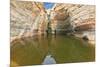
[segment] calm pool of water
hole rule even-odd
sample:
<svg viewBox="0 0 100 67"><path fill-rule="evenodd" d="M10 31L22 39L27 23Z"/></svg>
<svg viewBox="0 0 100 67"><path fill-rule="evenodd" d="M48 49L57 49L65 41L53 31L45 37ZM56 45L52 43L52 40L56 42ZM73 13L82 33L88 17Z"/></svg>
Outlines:
<svg viewBox="0 0 100 67"><path fill-rule="evenodd" d="M57 37L51 36L48 37L44 36L34 36L36 37L23 38L19 40L18 40L14 43L10 44L12 45L11 48L11 63L12 67L14 65L24 66L41 64L45 64L49 62L49 64L54 63L64 63L79 62L86 62L95 61L95 47L92 46L86 42L81 39L73 37L74 36L55 36ZM47 58L48 57L50 58Z"/></svg>

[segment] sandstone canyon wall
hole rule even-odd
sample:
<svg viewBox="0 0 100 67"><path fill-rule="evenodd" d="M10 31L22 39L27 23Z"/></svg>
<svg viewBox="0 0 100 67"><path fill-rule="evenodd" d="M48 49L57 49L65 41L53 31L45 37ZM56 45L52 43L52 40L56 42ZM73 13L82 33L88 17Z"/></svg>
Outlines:
<svg viewBox="0 0 100 67"><path fill-rule="evenodd" d="M43 3L28 1L21 1L11 0L11 25L10 23L11 27L11 37L22 36L29 36L29 35L31 36L35 34L45 34L48 27L46 26L48 26L48 22L50 22L49 27L50 25L53 34L54 34L56 30L56 33L64 34L71 33L75 34L76 37L77 35L77 34L81 36L81 38L84 34L89 33L86 35L90 37L88 38L94 40L95 28L95 5L86 5L80 4L82 5L78 4L62 4L64 3L55 4L52 9L48 10L46 10L43 5ZM48 11L49 11L50 18L48 20ZM79 34L77 33L81 33L81 35ZM89 36L90 34L92 35L90 36ZM92 34L90 33L94 33Z"/></svg>

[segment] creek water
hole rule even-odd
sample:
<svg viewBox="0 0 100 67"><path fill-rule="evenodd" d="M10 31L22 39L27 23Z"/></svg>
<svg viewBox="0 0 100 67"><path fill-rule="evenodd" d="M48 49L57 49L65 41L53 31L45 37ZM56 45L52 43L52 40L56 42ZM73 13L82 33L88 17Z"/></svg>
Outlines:
<svg viewBox="0 0 100 67"><path fill-rule="evenodd" d="M80 62L88 62L95 61L95 47L91 46L92 45L87 42L73 36L57 35L56 37L54 36L38 36L23 38L19 40L15 41L17 42L12 43L11 50L10 49L11 53L11 65L16 65L23 66L34 65L49 64L54 64L65 63Z"/></svg>

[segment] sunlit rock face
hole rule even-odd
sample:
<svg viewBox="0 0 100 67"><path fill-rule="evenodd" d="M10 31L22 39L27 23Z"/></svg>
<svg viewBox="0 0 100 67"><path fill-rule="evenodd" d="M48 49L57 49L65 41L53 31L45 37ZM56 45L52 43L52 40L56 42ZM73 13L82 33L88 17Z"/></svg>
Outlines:
<svg viewBox="0 0 100 67"><path fill-rule="evenodd" d="M75 34L81 32L81 38L84 34L90 37L87 38L94 40L94 34L95 32L94 33L95 29L95 6L93 5L87 5L73 4L56 4L56 6L54 6L54 8L52 12L53 15L51 16L53 17L52 20L53 20L52 27L56 29L56 30L60 30L58 29L62 30L59 32L64 31L65 31L64 34L66 32L67 34L67 30L69 32L75 32ZM91 37L92 35L93 37Z"/></svg>
<svg viewBox="0 0 100 67"><path fill-rule="evenodd" d="M44 16L45 12L44 14L44 9L42 5L44 4L42 3L37 3L30 1L21 1L11 0L11 4L10 2L11 6L11 37L16 36L20 36L25 35L23 36L27 35L25 36L32 35L34 34L32 33L39 32L41 33L44 29L45 25L45 14Z"/></svg>
<svg viewBox="0 0 100 67"><path fill-rule="evenodd" d="M11 4L10 2L11 6L11 36L18 36L21 32L22 31L25 29L29 30L31 26L31 25L33 22L35 18L32 16L32 7L33 9L32 4L31 2L26 2L22 1L24 2L13 0L11 0ZM25 4L26 4L26 5L25 6Z"/></svg>
<svg viewBox="0 0 100 67"><path fill-rule="evenodd" d="M62 26L64 26L65 25L67 28L66 23L70 23L75 29L78 28L81 30L90 29L94 28L92 29L94 29L95 23L95 6L93 5L87 5L73 4L56 4L56 5L53 12L55 12L54 19L53 20L57 22L58 26L60 24L64 24ZM67 29L66 27L65 29ZM63 22L60 22L61 21Z"/></svg>
<svg viewBox="0 0 100 67"><path fill-rule="evenodd" d="M38 34L42 35L40 34L46 34L47 24L47 18L46 20L47 17L45 13L44 15L40 16L39 20L40 19L38 26L39 24L38 29Z"/></svg>
<svg viewBox="0 0 100 67"><path fill-rule="evenodd" d="M24 36L22 35L27 36L35 34L45 34L48 27L46 26L48 26L48 22L50 22L50 26L52 31L50 32L55 33L56 30L56 33L67 34L67 33L71 33L75 32L76 33L81 31L84 35L84 31L87 32L89 32L91 29L93 33L95 29L95 6L93 5L88 5L72 4L68 4L58 3L53 6L54 7L49 10L46 10L43 5L43 3L34 2L30 1L21 1L11 0L11 28L11 37L16 36L20 36L18 35L22 36ZM48 19L47 12L49 11L50 17L48 21Z"/></svg>

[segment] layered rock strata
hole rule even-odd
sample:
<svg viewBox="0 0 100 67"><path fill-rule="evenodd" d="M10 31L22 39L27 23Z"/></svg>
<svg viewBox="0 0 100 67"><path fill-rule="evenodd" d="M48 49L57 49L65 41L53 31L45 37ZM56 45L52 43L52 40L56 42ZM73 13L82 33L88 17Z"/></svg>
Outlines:
<svg viewBox="0 0 100 67"><path fill-rule="evenodd" d="M21 1L11 0L11 29L11 37L14 37L11 40L15 39L17 37L28 36L26 37L35 35L40 34L45 34L48 29L48 24L49 22L49 27L50 27L52 31L51 30L52 34L58 33L56 34L65 34L72 33L76 36L81 38L85 36L90 40L95 40L95 35L94 37L95 33L95 5L86 5L80 4L82 5L78 4L63 4L61 3L55 4L53 8L49 10L46 10L43 5L43 3L39 3L30 1ZM50 18L48 18L48 14L49 16L50 14ZM49 14L48 13L49 11Z"/></svg>

